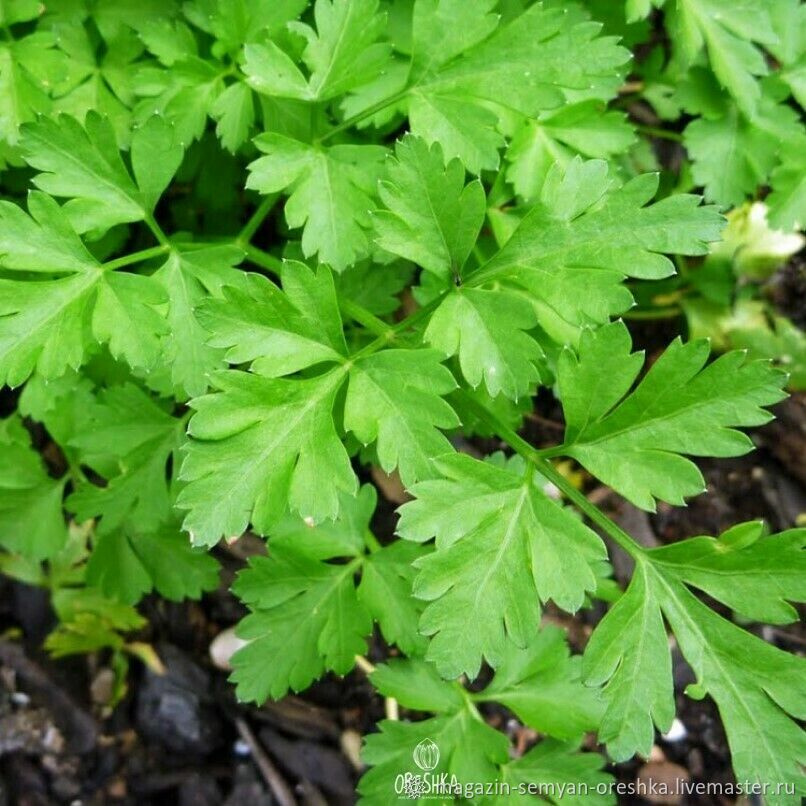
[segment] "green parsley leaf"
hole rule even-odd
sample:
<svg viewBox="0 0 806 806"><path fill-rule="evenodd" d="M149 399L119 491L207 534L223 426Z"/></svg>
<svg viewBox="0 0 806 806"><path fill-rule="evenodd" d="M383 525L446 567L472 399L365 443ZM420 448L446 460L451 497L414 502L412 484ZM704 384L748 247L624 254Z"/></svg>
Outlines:
<svg viewBox="0 0 806 806"><path fill-rule="evenodd" d="M167 599L177 601L186 598L199 599L204 591L213 590L218 584L218 564L212 556L203 550L193 548L187 537L174 526L168 526L152 531L139 531L126 527L111 532L107 530L98 536L86 568L86 581L115 600L130 604L136 603L146 594L154 590Z"/></svg>
<svg viewBox="0 0 806 806"><path fill-rule="evenodd" d="M169 331L163 344L163 358L170 367L172 381L180 396L186 398L201 395L207 390L209 375L224 366L224 350L209 344L210 335L199 321L198 309L205 300L222 298L225 286L234 287L242 284L244 275L231 268L241 261L242 253L237 248L226 246L214 246L181 252L171 252L165 264L152 275L167 292L169 303L167 317Z"/></svg>
<svg viewBox="0 0 806 806"><path fill-rule="evenodd" d="M376 212L373 219L374 227L378 234L377 243L384 249L414 262L444 279L458 277L475 243L485 215L486 201L481 183L477 180L464 185L465 171L459 160L453 159L445 166L441 147L436 143L430 148L419 138L408 136L397 142L396 159L389 168L388 179L380 184L380 198L389 210Z"/></svg>
<svg viewBox="0 0 806 806"><path fill-rule="evenodd" d="M108 120L93 112L89 112L84 126L68 115L62 115L57 119L45 118L24 126L22 144L27 162L41 172L33 179L37 187L54 196L69 199L64 209L78 232L103 231L116 224L143 220L150 216L157 201L179 166L184 151L175 137L172 127L159 117L151 118L133 134L131 150L133 179L120 157L113 130Z"/></svg>
<svg viewBox="0 0 806 806"><path fill-rule="evenodd" d="M528 788L536 786L539 793L545 792L544 798L551 802L568 806L606 806L617 803L612 790L613 779L609 773L603 771L604 760L599 754L588 752L574 752L578 749L572 744L545 739L520 757L502 766L502 779L511 786L511 794L494 798L490 802L503 806L507 804L534 804L534 798L527 794L520 794L519 787L526 786L526 792L533 791Z"/></svg>
<svg viewBox="0 0 806 806"><path fill-rule="evenodd" d="M414 594L428 602L420 624L421 631L432 636L426 655L446 678L465 673L472 679L478 674L483 657L496 668L506 653L508 640L523 648L536 637L540 616L540 603L550 600L572 612L582 605L586 592L596 589L595 565L606 558L602 541L579 520L545 495L529 474L523 475L517 461L508 467L496 467L459 454L434 461L445 479L421 482L410 488L416 500L402 506L399 533L406 539L422 542L436 536L436 552L419 562ZM466 618L469 611L475 615L471 622Z"/></svg>
<svg viewBox="0 0 806 806"><path fill-rule="evenodd" d="M268 697L279 698L289 690L302 690L327 669L343 674L353 667L356 655L364 652L373 620L377 620L386 639L397 641L407 651L421 650L424 640L413 631L419 609L411 594L411 562L425 553L421 547L397 543L379 549L374 538L365 538L376 503L375 489L365 485L354 499L343 495L338 519L315 527L294 515L280 522L270 538L268 557L251 557L248 568L240 573L233 590L253 612L239 623L238 635L249 642L233 656L233 681L237 684L239 698L262 701ZM361 583L356 587L355 576L361 573ZM338 558L343 562L326 562Z"/></svg>
<svg viewBox="0 0 806 806"><path fill-rule="evenodd" d="M747 619L774 624L792 623L798 619L797 611L786 601L806 601L806 557L802 550L806 533L803 529L793 529L779 534L772 538L766 536L763 522L755 521L734 526L716 539L704 536L692 538L654 550L652 560L673 572L686 583L703 591Z"/></svg>
<svg viewBox="0 0 806 806"><path fill-rule="evenodd" d="M686 61L691 64L705 47L712 68L719 81L733 96L746 113L751 115L760 96L760 89L754 77L767 74L767 66L762 51L754 45L770 46L779 42L766 4L755 0L683 0L677 4L673 31L674 39Z"/></svg>
<svg viewBox="0 0 806 806"><path fill-rule="evenodd" d="M640 563L634 571L628 588L596 628L586 648L584 659L584 674L587 684L597 686L607 682L605 693L608 707L602 719L598 734L613 759L619 761L629 758L637 752L648 755L654 740L653 722L662 731L669 730L675 713L671 661L667 638L659 603L659 593L652 583L652 568Z"/></svg>
<svg viewBox="0 0 806 806"><path fill-rule="evenodd" d="M180 478L188 483L178 496L177 506L190 510L183 523L196 545L213 545L222 536L239 536L251 521L256 531L264 533L288 507L315 522L337 515L339 490L351 494L358 488L348 457L337 432L332 413L337 393L346 376L339 367L309 380L272 379L235 370L218 372L210 379L214 391L190 402L195 412L187 429L192 440L182 465Z"/></svg>
<svg viewBox="0 0 806 806"><path fill-rule="evenodd" d="M661 730L668 729L674 713L670 656L660 614L667 618L683 654L699 679L692 696L705 692L714 698L724 722L738 780L765 783L790 783L802 793L800 765L806 743L803 732L795 721L805 713L802 695L803 660L771 646L713 612L687 589L684 583L693 584L747 614L770 616L776 621L790 620L795 612L783 599L801 601L806 593L802 585L783 589L790 570L783 570L783 580L776 577L788 562L802 568L805 529L762 538L759 524L751 523L736 527L717 539L702 537L650 551L639 560L630 586L593 633L584 657L584 674L588 683L595 686L610 680L604 691L608 706L600 733L616 761L630 757L635 751L647 755L653 740L652 722ZM729 589L721 576L727 568L736 568L742 584ZM771 792L770 803L793 803L783 792ZM764 584L760 601L754 598Z"/></svg>
<svg viewBox="0 0 806 806"><path fill-rule="evenodd" d="M241 533L251 519L254 528L265 533L287 508L317 522L338 514L338 491L352 493L356 488L355 477L339 435L342 429L353 432L362 443L376 442L381 464L388 472L397 467L408 482L435 475L430 457L450 451L450 444L438 429L456 428L458 421L451 407L441 399L455 388L455 382L435 350L389 350L348 359L332 275L324 266L315 274L302 264L288 261L282 269L283 290L258 275L248 275L243 288L225 289L223 300L211 300L201 312L202 323L217 335L209 343L227 349L226 360L233 363L251 362L252 374L234 370L213 375L212 386L219 392L196 399L190 404L197 412L190 422L191 441L181 477L190 483L179 496L179 507L191 510L185 522L199 543ZM316 366L320 374L305 377L277 378ZM342 419L335 407L345 381L348 385ZM225 467L232 493L222 495L219 474ZM219 492L213 495L207 485L216 484Z"/></svg>
<svg viewBox="0 0 806 806"><path fill-rule="evenodd" d="M786 395L781 390L786 376L765 362L746 361L743 352L727 353L706 367L710 348L707 341L673 342L632 392L628 394L643 364L640 355L630 353L631 340L624 324L617 322L583 334L578 357L569 349L560 354L558 377L567 425L565 444L555 451L575 458L595 476L641 508L654 511L656 498L679 505L689 496L704 492L704 481L696 465L681 454L700 456L737 456L752 450L752 441L735 428L761 425L772 418L764 408L778 402Z"/></svg>
<svg viewBox="0 0 806 806"><path fill-rule="evenodd" d="M772 103L769 99L762 97L757 115L747 118L734 104L726 104L724 114L714 118L704 116L691 122L685 129L684 142L691 157L693 174L697 183L704 186L706 198L724 205L740 204L758 185L766 182L777 164L782 141L796 143L805 139L796 113L785 105ZM788 201L779 197L773 199L774 205L786 208L794 203L796 216L797 206L803 204L803 199ZM790 192L797 198L800 176ZM784 178L781 190L793 180ZM779 171L778 182L783 178ZM801 150L793 145L796 152Z"/></svg>
<svg viewBox="0 0 806 806"><path fill-rule="evenodd" d="M504 139L499 129L502 118L514 112L530 118L538 110L556 107L564 102L566 92L592 92L596 83L605 79L604 98L616 87L621 66L628 60L628 53L616 44L615 38L599 36L600 26L585 19L581 14L537 4L512 17L493 30L494 18L489 14L491 3L475 2L471 6L467 28L456 25L444 8L434 2L419 2L414 8L412 85L408 91L408 113L412 132L430 144L438 140L448 158L459 157L471 173L497 168Z"/></svg>
<svg viewBox="0 0 806 806"><path fill-rule="evenodd" d="M531 118L524 122L513 137L506 154L508 165L506 176L518 195L525 200L538 199L544 183L555 163L565 166L578 154L586 157L606 159L623 152L635 141L635 135L624 114L616 111L605 111L602 102L592 99L541 114L537 119Z"/></svg>
<svg viewBox="0 0 806 806"><path fill-rule="evenodd" d="M785 142L780 152L781 162L773 171L770 180L772 191L766 200L770 210L770 224L779 229L802 229L806 220L806 157L806 135L801 131L798 136Z"/></svg>
<svg viewBox="0 0 806 806"><path fill-rule="evenodd" d="M390 49L388 44L375 42L385 29L385 16L378 12L379 0L316 0L314 11L316 31L302 23L294 24L293 29L308 41L302 57L311 72L308 82L307 99L322 101L339 96L373 78L386 62Z"/></svg>
<svg viewBox="0 0 806 806"><path fill-rule="evenodd" d="M40 457L31 447L29 435L18 417L12 416L0 421L0 491L0 542L5 549L35 560L49 559L64 545L67 535L66 525L62 512L62 499L66 479L58 480L49 476Z"/></svg>
<svg viewBox="0 0 806 806"><path fill-rule="evenodd" d="M166 476L166 465L170 458L176 461L184 430L184 421L173 417L147 394L132 383L103 390L91 411L82 431L71 439L71 446L78 449L83 463L108 480L107 486L99 487L87 481L80 482L68 499L67 505L81 521L98 516L102 518L100 530L109 533L128 521L141 530L151 530L170 517L173 500L170 483Z"/></svg>
<svg viewBox="0 0 806 806"><path fill-rule="evenodd" d="M509 398L516 400L533 386L540 378L539 366L544 356L542 348L527 332L537 326L537 316L528 299L510 290L490 290L468 287L451 292L431 317L424 335L425 340L447 356L458 354L462 375L474 389L483 382L490 395L495 396L502 392ZM505 320L498 315L502 308L506 308L508 314Z"/></svg>
<svg viewBox="0 0 806 806"><path fill-rule="evenodd" d="M431 664L420 660L392 659L370 674L377 691L410 709L433 712L436 716L417 722L381 722L381 733L368 736L362 757L371 767L358 784L364 803L386 802L399 790L401 776L423 775L415 764L418 746L427 747L435 781L445 773L467 797L489 795L487 787L499 780L512 782L515 802L533 802L517 800L517 783L535 773L534 784L562 780L566 785L611 780L601 769L604 760L596 754L576 753L577 745L545 738L523 758L510 762L507 739L481 719L475 703L500 702L515 710L526 724L550 736L580 735L585 730L597 724L600 709L595 692L586 692L579 680L578 659L569 659L564 633L555 627L541 631L532 645L526 650L511 649L490 685L478 692L468 693L459 683L442 680ZM560 684L560 669L570 676ZM485 803L499 802L487 796Z"/></svg>
<svg viewBox="0 0 806 806"><path fill-rule="evenodd" d="M598 727L603 711L598 691L581 685L580 657L571 658L563 631L553 626L541 629L536 639L523 650L510 644L505 657L495 674L491 683L476 697L480 700L498 702L510 709L527 725L552 737L568 740L581 740L584 733Z"/></svg>
<svg viewBox="0 0 806 806"><path fill-rule="evenodd" d="M453 410L442 398L457 386L448 369L441 364L441 356L436 350L388 350L356 360L351 370L344 412L344 428L352 432L362 443L376 442L380 466L388 472L398 467L404 484L408 486L418 480L436 476L431 458L452 451L451 445L439 429L456 428L460 423Z"/></svg>
<svg viewBox="0 0 806 806"><path fill-rule="evenodd" d="M264 375L281 377L324 362L337 361L344 357L346 350L332 276L325 268L314 274L302 264L289 262L284 265L282 275L283 291L265 277L252 273L246 275L238 287L224 287L222 300L208 300L199 312L200 321L212 335L208 343L216 347L228 348L224 358L231 364L250 362L253 370Z"/></svg>
<svg viewBox="0 0 806 806"><path fill-rule="evenodd" d="M491 396L501 391L515 399L537 381L544 352L527 332L538 323L552 339L562 344L576 341L581 326L604 323L612 315L630 308L632 296L622 283L626 276L657 280L675 273L673 263L661 253L704 254L709 241L717 240L722 220L713 208L698 208L698 197L680 194L645 207L657 190L657 175L642 175L615 189L605 161L573 159L564 170L556 164L542 187L541 201L531 208L499 252L477 270L467 272L461 287L451 288L432 317L425 338L448 355L458 353L463 374L470 384L476 387L483 379ZM504 321L495 311L502 305L513 314Z"/></svg>
<svg viewBox="0 0 806 806"><path fill-rule="evenodd" d="M286 219L291 228L303 228L301 245L305 257L317 254L319 259L339 271L367 253L369 245L366 230L370 223L369 212L374 206L372 199L385 150L377 146L338 145L328 148L318 148L279 134L267 133L255 138L255 143L265 155L248 165L250 173L246 186L265 194L287 191L289 196L285 209Z"/></svg>
<svg viewBox="0 0 806 806"><path fill-rule="evenodd" d="M0 266L13 272L62 275L45 279L0 279L0 380L14 386L21 384L36 368L44 377L57 377L70 367L77 370L85 358L90 334L99 342L108 344L111 354L124 358L134 367L149 367L155 362L160 350L159 336L165 329L164 321L156 309L164 300L162 289L148 277L130 273L107 271L90 255L68 222L63 209L44 193L32 192L28 200L29 214L9 202L0 202L0 220L4 232L0 236Z"/></svg>

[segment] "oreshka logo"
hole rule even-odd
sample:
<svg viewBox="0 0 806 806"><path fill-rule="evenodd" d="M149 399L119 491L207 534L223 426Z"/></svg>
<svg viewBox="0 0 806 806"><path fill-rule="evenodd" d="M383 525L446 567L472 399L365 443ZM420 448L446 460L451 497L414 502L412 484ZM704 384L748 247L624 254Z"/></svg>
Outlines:
<svg viewBox="0 0 806 806"><path fill-rule="evenodd" d="M413 759L415 763L421 770L428 771L432 771L437 767L440 757L440 752L438 746L430 738L426 738L419 743L415 748L413 752Z"/></svg>

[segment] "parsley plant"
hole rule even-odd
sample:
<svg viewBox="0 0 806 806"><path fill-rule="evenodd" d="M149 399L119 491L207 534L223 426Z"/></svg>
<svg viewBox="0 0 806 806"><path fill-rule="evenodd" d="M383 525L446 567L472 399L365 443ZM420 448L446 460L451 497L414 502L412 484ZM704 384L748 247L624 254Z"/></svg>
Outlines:
<svg viewBox="0 0 806 806"><path fill-rule="evenodd" d="M712 336L706 268L727 282L720 304L733 305L735 247L719 254L724 212L767 189L764 227L789 231L806 220L803 7L794 0L543 0L229 0L6 1L0 10L0 142L5 200L0 203L0 382L15 390L16 410L0 423L0 538L3 572L49 589L61 623L46 644L57 655L109 648L118 658L149 653L125 635L143 624L134 606L151 590L170 599L200 596L218 585L217 562L208 549L251 528L269 547L240 573L232 589L248 608L232 676L239 698L258 702L304 689L326 672L349 673L375 630L395 652L369 675L378 692L428 716L420 721L384 721L366 741L361 793L367 803L388 803L398 774L412 769L412 749L427 737L439 746L441 770L465 781L608 783L604 762L650 753L655 731L669 729L675 709L668 630L698 679L688 694L714 698L724 723L738 780L803 786L804 663L746 630L747 621L788 624L806 595L805 529L768 535L759 521L647 550L589 501L553 459L563 457L647 512L706 492L694 457L733 457L753 448L743 429L767 423L788 379L773 363L731 350L712 360L707 339L675 339L649 367L620 316L652 308L651 289L666 287L685 307L691 329ZM377 493L366 481L370 464L398 474L412 499L401 507L396 539L379 541L370 528ZM554 447L537 449L517 433L539 387L553 392L563 407L566 431ZM574 614L597 599L611 603L581 657L570 654L563 631L540 623L547 604ZM515 760L506 737L479 717L482 704L501 703L544 738ZM780 316L753 355L804 361L803 335ZM635 569L625 591L611 579L608 550L626 551ZM481 435L507 449L479 459L459 449L461 438ZM683 168L659 173L652 141L675 145ZM48 466L30 436L43 430L61 451ZM579 749L587 732L596 732L603 752ZM769 803L799 803L798 795L779 794ZM625 113L634 103L652 123Z"/></svg>

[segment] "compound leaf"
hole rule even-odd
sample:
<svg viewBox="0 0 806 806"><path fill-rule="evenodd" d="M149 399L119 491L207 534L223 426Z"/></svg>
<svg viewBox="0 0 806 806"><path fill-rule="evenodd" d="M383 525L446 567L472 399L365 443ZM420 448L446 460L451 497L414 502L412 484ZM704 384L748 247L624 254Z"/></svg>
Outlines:
<svg viewBox="0 0 806 806"><path fill-rule="evenodd" d="M113 356L125 358L133 367L149 368L157 358L160 349L159 338L166 325L157 310L165 299L160 287L150 278L135 274L107 271L90 255L68 222L64 212L53 199L35 191L28 196L29 213L8 202L1 202L0 266L13 272L20 272L25 279L0 278L0 380L16 387L36 369L46 378L57 378L69 368L77 369L83 362L91 339L107 343ZM39 279L42 274L57 275ZM37 279L29 279L29 272Z"/></svg>
<svg viewBox="0 0 806 806"><path fill-rule="evenodd" d="M242 254L237 248L226 246L213 246L184 252L174 251L152 277L165 289L168 297L168 311L166 317L169 329L162 347L164 360L170 368L171 379L180 399L201 395L207 390L209 375L224 366L224 350L210 343L210 335L201 323L198 309L205 301L223 299L225 292L223 287L242 285L245 275L231 268L241 261Z"/></svg>
<svg viewBox="0 0 806 806"><path fill-rule="evenodd" d="M510 644L505 657L496 671L492 681L476 698L501 703L511 710L526 724L542 733L563 740L580 740L585 732L596 729L599 725L603 710L598 691L581 684L580 657L571 658L564 632L556 627L542 628L535 640L522 649ZM557 707L558 703L563 704L561 709Z"/></svg>
<svg viewBox="0 0 806 806"><path fill-rule="evenodd" d="M83 463L108 480L106 486L101 487L83 480L68 499L67 504L82 522L96 516L102 518L100 529L104 532L113 531L128 521L142 531L151 530L170 517L173 498L166 469L169 458L177 459L184 429L184 421L173 417L140 388L131 384L106 388L99 396L80 432L71 439L70 445L78 450Z"/></svg>
<svg viewBox="0 0 806 806"><path fill-rule="evenodd" d="M457 158L445 165L442 150L437 142L429 148L420 138L406 136L396 145L396 158L390 166L387 180L380 182L380 196L389 211L377 211L372 218L378 235L377 242L383 249L410 260L446 280L458 277L476 241L486 210L486 198L481 184L477 179L465 185L465 169Z"/></svg>
<svg viewBox="0 0 806 806"><path fill-rule="evenodd" d="M268 697L279 698L289 689L297 691L305 688L327 668L342 674L353 668L355 656L366 651L366 638L372 627L371 617L357 598L353 579L358 562L336 565L316 561L286 545L273 547L269 557L250 557L249 567L239 575L233 590L254 611L240 622L238 635L249 642L233 656L233 679L241 699L263 701Z"/></svg>
<svg viewBox="0 0 806 806"><path fill-rule="evenodd" d="M510 649L490 686L471 694L458 683L441 679L431 663L420 660L391 659L371 673L372 683L381 694L393 698L408 709L430 712L437 715L419 722L381 722L381 733L368 736L362 757L371 767L358 784L364 803L385 803L395 794L408 796L483 797L483 803L500 802L488 796L495 781L512 782L511 796L517 803L534 801L519 793L517 784L534 772L534 784L563 782L568 787L595 781L608 782L611 778L600 771L604 761L598 754L576 753L578 745L545 738L523 758L510 762L506 737L481 720L473 702L502 702L516 711L525 724L551 736L572 734L579 737L583 731L597 724L600 709L595 691L586 692L579 679L577 659L569 657L563 632L555 628L542 631L527 650ZM454 788L428 791L428 785Z"/></svg>
<svg viewBox="0 0 806 806"><path fill-rule="evenodd" d="M502 779L512 787L510 795L496 797L489 802L504 806L508 804L525 805L534 803L534 796L520 793L519 786L526 786L525 792L534 792L544 799L573 806L609 806L617 801L612 791L613 777L604 771L605 761L600 754L589 752L579 752L575 744L547 739L542 741L519 758L511 761L502 767Z"/></svg>
<svg viewBox="0 0 806 806"><path fill-rule="evenodd" d="M680 649L697 676L699 690L707 692L716 702L726 732L737 779L771 784L765 798L770 804L795 804L806 794L802 768L806 752L806 734L796 720L803 720L806 715L806 702L802 682L806 673L806 663L803 658L780 650L719 616L681 585L662 578L664 589L661 602L663 611L679 643ZM793 787L794 796L776 788L783 785Z"/></svg>
<svg viewBox="0 0 806 806"><path fill-rule="evenodd" d="M231 363L251 362L252 370L268 376L283 376L321 363L342 360L346 351L332 274L322 267L315 275L302 264L288 261L282 271L283 291L265 277L252 273L246 274L238 286L224 288L222 299L208 299L199 312L200 321L210 334L208 345L227 349L226 360Z"/></svg>
<svg viewBox="0 0 806 806"><path fill-rule="evenodd" d="M421 787L422 769L414 764L413 752L421 745L438 747L438 760L432 774L447 773L447 781L455 775L459 782L488 782L497 780L499 767L509 759L509 743L506 737L465 708L455 712L415 722L406 722L385 720L379 723L380 732L371 734L366 739L361 758L372 768L360 779L358 789L363 804L388 804L396 795L395 782L402 775L404 785L401 794L414 799L426 794Z"/></svg>
<svg viewBox="0 0 806 806"><path fill-rule="evenodd" d="M693 567L673 560L725 552L728 565L743 565L750 585L748 596L737 595L731 599L744 610L742 599L752 596L755 572L748 567L760 560L770 565L766 573L777 592L784 580L776 580L776 564L765 558L787 556L802 551L806 529L760 539L758 524L748 523L729 531L718 540L700 537L683 543L681 550L673 546L652 550L639 559L630 587L595 630L584 656L583 672L587 682L596 686L610 679L603 692L608 705L600 733L616 761L638 752L648 754L653 740L652 722L661 730L667 729L674 713L670 655L661 620L666 617L683 654L699 680L690 692L692 696L710 695L718 706L726 731L738 780L770 785L765 797L774 804L795 803L797 797L788 797L782 787L786 784L802 795L803 781L800 769L806 750L806 736L795 720L803 718L806 708L802 693L804 660L770 645L715 613L688 590L686 581L725 598L723 583L714 580L724 566L722 560L706 559ZM786 605L774 594L766 594L756 613L771 607L777 616ZM786 599L803 600L805 591L787 591ZM713 549L705 554L703 541L710 541Z"/></svg>
<svg viewBox="0 0 806 806"><path fill-rule="evenodd" d="M366 230L370 223L370 210L375 206L372 199L385 149L377 146L338 145L328 148L318 148L279 134L267 133L256 138L255 143L264 155L250 164L247 186L264 194L287 192L289 197L285 207L286 220L291 228L303 228L301 244L305 257L315 255L339 272L367 253L369 246Z"/></svg>
<svg viewBox="0 0 806 806"><path fill-rule="evenodd" d="M62 500L65 480L50 478L40 456L32 448L29 435L18 417L12 416L0 421L0 543L5 549L35 560L46 559L53 556L66 542L67 531L62 509Z"/></svg>
<svg viewBox="0 0 806 806"><path fill-rule="evenodd" d="M797 114L785 105L774 103L762 97L757 114L749 118L733 104L726 104L724 113L717 117L701 117L691 122L684 131L684 142L692 160L692 170L695 181L704 187L706 199L725 205L739 205L758 185L766 183L778 163L782 141L793 145L788 147L799 153L803 137ZM784 205L779 196L772 202Z"/></svg>
<svg viewBox="0 0 806 806"><path fill-rule="evenodd" d="M530 118L537 110L553 108L563 103L567 93L578 91L609 97L617 85L620 69L629 58L628 52L616 44L615 38L599 36L601 26L586 20L583 14L536 4L493 29L489 3L473 3L468 27L458 26L448 34L443 33L446 26L445 10L434 3L417 4L414 17L413 40L415 81L409 91L408 110L412 132L430 143L439 142L448 158L459 157L471 173L498 168L498 150L505 142L498 125L502 116L516 112Z"/></svg>
<svg viewBox="0 0 806 806"><path fill-rule="evenodd" d="M427 639L418 631L417 627L422 610L422 602L414 598L412 591L415 574L414 563L428 552L424 547L402 541L396 541L367 556L362 569L361 583L358 588L358 598L377 620L384 638L389 643L395 644L407 655L422 655L426 649Z"/></svg>
<svg viewBox="0 0 806 806"><path fill-rule="evenodd" d="M604 692L608 706L602 719L598 734L613 759L619 761L632 757L636 752L648 755L654 739L653 722L663 732L670 728L675 712L671 659L668 648L668 640L659 605L657 592L652 583L652 569L641 563L635 569L629 587L596 628L585 651L583 672L587 683L596 686L607 682Z"/></svg>
<svg viewBox="0 0 806 806"><path fill-rule="evenodd" d="M390 51L390 45L376 41L385 29L385 15L378 12L379 0L316 0L314 10L315 30L301 23L294 24L292 28L308 40L302 57L311 72L306 97L312 100L324 101L338 96L373 79L384 66Z"/></svg>
<svg viewBox="0 0 806 806"><path fill-rule="evenodd" d="M525 200L538 199L545 180L555 163L565 166L578 154L591 158L609 158L628 149L635 139L634 131L621 112L605 111L603 102L593 99L561 108L561 110L542 113L538 119L530 118L524 122L513 137L506 154L508 165L506 176L518 195Z"/></svg>
<svg viewBox="0 0 806 806"><path fill-rule="evenodd" d="M659 186L656 173L639 176L616 188L605 161L573 159L565 169L555 166L543 186L540 200L529 212L505 245L474 278L474 284L495 279L508 279L527 289L542 305L564 321L576 325L605 322L608 316L624 311L632 302L628 291L620 284L625 276L657 280L674 274L674 266L664 253L703 255L709 242L717 240L724 221L713 208L699 206L699 197L679 193L649 205Z"/></svg>
<svg viewBox="0 0 806 806"><path fill-rule="evenodd" d="M264 532L289 508L316 521L334 517L338 511L338 491L353 493L358 485L333 419L333 403L346 375L340 367L313 378L301 380L275 379L234 370L218 372L210 379L213 392L190 402L195 412L187 429L192 438L182 465L180 478L188 483L177 498L178 507L189 510L184 523L195 544L213 545L222 536L239 536L251 521L257 532Z"/></svg>
<svg viewBox="0 0 806 806"><path fill-rule="evenodd" d="M798 613L788 601L806 601L806 529L792 529L770 537L765 535L764 522L753 521L730 528L717 539L704 536L695 537L657 549L652 554L653 560L674 573L689 585L696 587L748 619L774 624L786 624L797 620Z"/></svg>
<svg viewBox="0 0 806 806"><path fill-rule="evenodd" d="M419 562L414 594L428 602L419 626L422 632L432 636L427 655L446 678L465 673L473 679L478 673L483 656L494 668L500 664L509 640L522 648L535 638L539 624L540 603L550 600L573 612L582 605L586 592L596 588L595 565L606 558L602 541L579 520L545 495L529 474L517 473L518 463L508 468L485 464L462 454L441 458L434 463L446 478L421 482L411 488L416 500L401 507L400 534L408 540L424 541L436 536L436 551ZM471 622L465 614L475 614Z"/></svg>
<svg viewBox="0 0 806 806"><path fill-rule="evenodd" d="M451 290L430 319L424 335L425 340L447 356L458 354L460 368L465 379L475 388L483 381L491 396L501 393L515 401L540 379L539 365L543 357L542 347L526 332L537 325L537 316L533 307L525 297L511 290L501 289L491 290L466 287ZM509 311L505 320L499 315L502 309Z"/></svg>
<svg viewBox="0 0 806 806"><path fill-rule="evenodd" d="M629 588L594 631L585 653L583 672L587 682L594 686L610 680L603 692L608 705L600 733L615 760L629 758L634 752L648 753L653 741L652 722L661 730L667 729L674 713L670 656L661 618L665 616L699 681L691 696L709 694L715 700L725 725L737 779L772 785L765 797L772 803L796 803L775 785L803 786L800 768L806 748L806 737L794 720L803 718L806 707L802 697L803 660L773 647L713 612L690 592L685 584L697 586L744 614L790 621L796 614L786 601L804 601L806 593L800 580L787 565L787 560L800 570L806 530L795 530L763 538L761 524L753 522L735 527L718 538L698 537L647 552L638 562ZM753 599L762 576L767 586L756 603Z"/></svg>
<svg viewBox="0 0 806 806"><path fill-rule="evenodd" d="M699 197L680 194L646 206L657 190L657 175L642 175L616 188L604 161L596 160L584 162L577 156L565 168L555 165L542 187L541 200L532 207L499 252L478 269L467 273L462 286L448 292L431 318L425 338L448 355L458 354L463 375L473 387L484 381L491 396L501 392L514 399L523 394L540 377L538 368L544 353L527 331L539 324L550 338L561 344L575 343L582 326L603 324L613 315L628 309L634 300L623 282L626 276L656 280L674 274L674 264L662 253L703 254L709 242L718 239L723 220L712 207L699 207ZM513 314L505 319L496 314L502 305Z"/></svg>
<svg viewBox="0 0 806 806"><path fill-rule="evenodd" d="M419 480L436 476L431 458L451 452L451 444L439 430L458 427L459 421L452 409L442 398L457 386L448 369L443 366L438 352L431 350L398 350L392 349L358 359L351 369L344 413L344 426L365 444L376 442L379 461L382 468L388 472L398 467L404 484L408 486Z"/></svg>
<svg viewBox="0 0 806 806"><path fill-rule="evenodd" d="M125 603L134 604L153 589L168 600L177 601L187 598L199 599L204 591L214 590L218 583L218 563L210 554L201 549L195 549L177 528L168 526L152 531L141 531L127 527L112 531L106 530L98 536L87 564L86 577L88 583L95 586L106 595Z"/></svg>
<svg viewBox="0 0 806 806"><path fill-rule="evenodd" d="M575 458L593 474L638 506L653 511L656 498L675 504L684 504L685 497L703 492L705 483L696 465L681 454L700 456L738 456L752 449L752 441L735 428L760 425L772 418L764 408L781 400L785 375L764 361L747 361L744 352L727 353L706 367L710 347L706 340L683 343L676 339L650 369L632 393L626 394L637 378L641 360L630 353L631 343L624 323L618 322L582 334L578 358L571 350L565 350L559 360L558 377L567 420L566 443L557 451ZM611 370L608 375L602 372L603 364Z"/></svg>
<svg viewBox="0 0 806 806"><path fill-rule="evenodd" d="M240 698L261 701L282 696L289 690L302 690L327 669L343 674L353 667L356 655L366 651L366 638L376 620L384 636L409 652L421 650L425 640L415 632L420 606L411 594L412 562L426 552L422 547L400 542L379 548L374 537L366 538L377 497L373 487L363 486L356 497L342 495L338 518L315 526L293 514L286 517L272 530L268 556L251 558L249 567L239 574L234 590L252 612L240 624L237 633L249 643L233 657L234 675Z"/></svg>
<svg viewBox="0 0 806 806"><path fill-rule="evenodd" d="M691 63L703 49L707 49L710 64L719 81L733 96L746 112L752 113L760 96L760 89L754 77L764 75L768 72L763 52L755 45L770 46L778 42L766 4L755 0L682 0L676 5L675 40L686 60Z"/></svg>
<svg viewBox="0 0 806 806"><path fill-rule="evenodd" d="M65 209L78 232L102 231L116 224L143 220L151 214L158 199L178 168L183 152L170 125L158 117L150 118L132 137L132 165L136 181L130 175L120 156L114 132L109 120L90 110L83 125L76 119L64 114L55 119L46 117L23 126L22 145L27 162L40 172L34 179L36 186L51 195L68 199Z"/></svg>

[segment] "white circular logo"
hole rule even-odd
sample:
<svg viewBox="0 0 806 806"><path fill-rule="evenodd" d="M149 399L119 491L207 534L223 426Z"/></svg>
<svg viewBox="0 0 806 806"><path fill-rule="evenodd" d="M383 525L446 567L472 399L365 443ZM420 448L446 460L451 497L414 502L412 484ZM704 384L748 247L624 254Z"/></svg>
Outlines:
<svg viewBox="0 0 806 806"><path fill-rule="evenodd" d="M434 770L439 763L440 753L438 746L428 737L419 743L415 748L413 752L413 759L415 763L421 770L428 771Z"/></svg>

